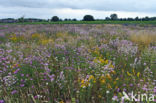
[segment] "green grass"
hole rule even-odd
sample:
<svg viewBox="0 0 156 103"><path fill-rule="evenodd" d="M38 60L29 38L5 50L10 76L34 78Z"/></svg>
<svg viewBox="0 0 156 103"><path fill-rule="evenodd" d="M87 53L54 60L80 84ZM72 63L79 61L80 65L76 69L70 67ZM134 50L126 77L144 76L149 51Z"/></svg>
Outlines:
<svg viewBox="0 0 156 103"><path fill-rule="evenodd" d="M156 21L61 21L57 22L31 22L17 23L0 23L0 25L7 24L132 24L147 25L156 25Z"/></svg>

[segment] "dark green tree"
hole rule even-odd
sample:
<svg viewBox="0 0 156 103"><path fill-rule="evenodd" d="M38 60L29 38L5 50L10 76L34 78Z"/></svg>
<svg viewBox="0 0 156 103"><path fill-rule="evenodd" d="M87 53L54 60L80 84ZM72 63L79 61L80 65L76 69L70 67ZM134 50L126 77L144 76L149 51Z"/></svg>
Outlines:
<svg viewBox="0 0 156 103"><path fill-rule="evenodd" d="M110 18L108 17L106 17L105 20L110 20Z"/></svg>
<svg viewBox="0 0 156 103"><path fill-rule="evenodd" d="M57 22L55 21L59 21L59 17L55 16L53 16L51 20L52 21Z"/></svg>
<svg viewBox="0 0 156 103"><path fill-rule="evenodd" d="M83 17L83 21L94 21L94 17L91 15L86 15Z"/></svg>
<svg viewBox="0 0 156 103"><path fill-rule="evenodd" d="M18 22L24 22L24 16L23 16L19 18L18 17Z"/></svg>
<svg viewBox="0 0 156 103"><path fill-rule="evenodd" d="M136 16L135 21L139 21L139 17L137 17Z"/></svg>
<svg viewBox="0 0 156 103"><path fill-rule="evenodd" d="M118 20L118 15L116 14L111 14L110 16L111 20Z"/></svg>

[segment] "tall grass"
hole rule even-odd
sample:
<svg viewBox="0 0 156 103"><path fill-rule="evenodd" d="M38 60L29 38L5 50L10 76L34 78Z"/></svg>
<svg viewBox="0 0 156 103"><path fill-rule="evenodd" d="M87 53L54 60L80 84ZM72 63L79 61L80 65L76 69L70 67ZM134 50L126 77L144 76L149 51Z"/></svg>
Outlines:
<svg viewBox="0 0 156 103"><path fill-rule="evenodd" d="M156 33L151 31L142 30L134 33L133 31L133 34L130 35L130 40L135 43L139 45L141 47L148 47L150 45L155 45L156 41Z"/></svg>

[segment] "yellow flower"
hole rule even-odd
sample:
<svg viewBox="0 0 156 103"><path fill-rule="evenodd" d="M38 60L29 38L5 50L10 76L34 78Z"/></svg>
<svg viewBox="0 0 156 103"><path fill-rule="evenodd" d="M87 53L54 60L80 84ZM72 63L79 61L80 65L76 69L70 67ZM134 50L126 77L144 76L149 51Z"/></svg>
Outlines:
<svg viewBox="0 0 156 103"><path fill-rule="evenodd" d="M111 72L112 74L116 74L116 73L113 69Z"/></svg>
<svg viewBox="0 0 156 103"><path fill-rule="evenodd" d="M102 98L102 96L100 95L97 96L100 98Z"/></svg>
<svg viewBox="0 0 156 103"><path fill-rule="evenodd" d="M98 60L102 63L105 63L104 59L99 58L101 59Z"/></svg>
<svg viewBox="0 0 156 103"><path fill-rule="evenodd" d="M83 85L84 81L84 80L82 80L81 82Z"/></svg>
<svg viewBox="0 0 156 103"><path fill-rule="evenodd" d="M101 79L101 83L104 84L107 82L103 79L102 81Z"/></svg>
<svg viewBox="0 0 156 103"><path fill-rule="evenodd" d="M133 67L133 73L135 76L135 71Z"/></svg>
<svg viewBox="0 0 156 103"><path fill-rule="evenodd" d="M97 58L93 60L93 62L98 63L98 59Z"/></svg>
<svg viewBox="0 0 156 103"><path fill-rule="evenodd" d="M40 34L36 33L35 33L31 35L32 39L39 39L40 38Z"/></svg>
<svg viewBox="0 0 156 103"><path fill-rule="evenodd" d="M132 74L127 71L127 74L128 76L132 76Z"/></svg>
<svg viewBox="0 0 156 103"><path fill-rule="evenodd" d="M110 64L112 65L109 65L109 68L114 68L114 65Z"/></svg>
<svg viewBox="0 0 156 103"><path fill-rule="evenodd" d="M107 86L110 90L112 88L110 84L107 85Z"/></svg>
<svg viewBox="0 0 156 103"><path fill-rule="evenodd" d="M118 86L116 86L115 89L118 89Z"/></svg>
<svg viewBox="0 0 156 103"><path fill-rule="evenodd" d="M100 80L100 83L105 84L106 83L105 78L104 76L101 76L99 80Z"/></svg>
<svg viewBox="0 0 156 103"><path fill-rule="evenodd" d="M107 78L111 80L111 78L110 74L107 74L106 77Z"/></svg>
<svg viewBox="0 0 156 103"><path fill-rule="evenodd" d="M94 76L91 75L88 80L90 81L90 80L94 79Z"/></svg>
<svg viewBox="0 0 156 103"><path fill-rule="evenodd" d="M116 78L116 80L119 80L119 78Z"/></svg>
<svg viewBox="0 0 156 103"><path fill-rule="evenodd" d="M84 88L88 86L89 84L89 82L84 80L81 80L81 88Z"/></svg>
<svg viewBox="0 0 156 103"><path fill-rule="evenodd" d="M63 99L62 101L58 102L60 103L64 103Z"/></svg>
<svg viewBox="0 0 156 103"><path fill-rule="evenodd" d="M105 64L108 64L110 62L107 60L105 60Z"/></svg>
<svg viewBox="0 0 156 103"><path fill-rule="evenodd" d="M100 54L99 51L95 50L94 53L98 55Z"/></svg>
<svg viewBox="0 0 156 103"><path fill-rule="evenodd" d="M97 82L96 81L95 77L92 75L91 75L88 80L88 81L93 80L93 83Z"/></svg>
<svg viewBox="0 0 156 103"><path fill-rule="evenodd" d="M138 78L140 76L140 72L138 72L137 75Z"/></svg>
<svg viewBox="0 0 156 103"><path fill-rule="evenodd" d="M16 42L17 41L17 37L15 36L14 36L10 38L11 41Z"/></svg>
<svg viewBox="0 0 156 103"><path fill-rule="evenodd" d="M118 83L115 81L112 83L115 85Z"/></svg>

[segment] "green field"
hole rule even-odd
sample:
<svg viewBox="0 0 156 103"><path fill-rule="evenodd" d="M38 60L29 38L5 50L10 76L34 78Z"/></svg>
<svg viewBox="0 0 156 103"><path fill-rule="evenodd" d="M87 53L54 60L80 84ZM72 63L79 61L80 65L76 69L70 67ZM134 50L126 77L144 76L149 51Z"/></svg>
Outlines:
<svg viewBox="0 0 156 103"><path fill-rule="evenodd" d="M17 23L0 23L1 25L4 24L126 24L124 25L133 24L133 25L136 24L145 26L148 25L156 25L156 21L60 21L58 22L31 22Z"/></svg>

